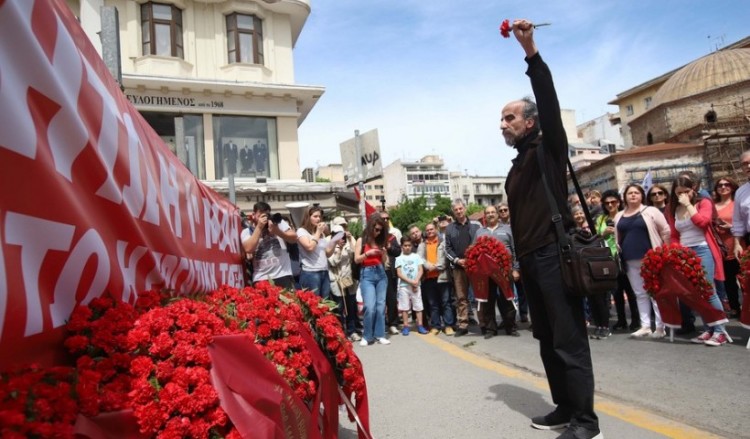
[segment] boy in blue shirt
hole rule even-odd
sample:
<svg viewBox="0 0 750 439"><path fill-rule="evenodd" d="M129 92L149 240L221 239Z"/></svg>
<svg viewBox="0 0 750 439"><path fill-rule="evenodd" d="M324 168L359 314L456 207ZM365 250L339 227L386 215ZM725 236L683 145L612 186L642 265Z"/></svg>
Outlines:
<svg viewBox="0 0 750 439"><path fill-rule="evenodd" d="M409 236L403 236L401 240L401 255L396 258L395 264L398 280L397 294L398 308L402 315L403 323L402 335L409 335L409 315L411 311L415 311L418 331L421 335L429 332L424 328L422 318L423 304L421 296L420 282L423 275L423 266L424 262L418 254L414 253L413 242Z"/></svg>

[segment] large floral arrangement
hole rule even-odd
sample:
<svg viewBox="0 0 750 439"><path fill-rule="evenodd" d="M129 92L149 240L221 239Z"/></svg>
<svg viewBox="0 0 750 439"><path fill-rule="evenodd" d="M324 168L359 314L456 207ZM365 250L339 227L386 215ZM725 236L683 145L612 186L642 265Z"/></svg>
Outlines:
<svg viewBox="0 0 750 439"><path fill-rule="evenodd" d="M750 248L746 248L742 253L739 261L740 267L738 277L741 283L743 296L742 305L740 316L740 323L747 328L750 329Z"/></svg>
<svg viewBox="0 0 750 439"><path fill-rule="evenodd" d="M335 390L337 381L344 396L366 410L366 389L362 367L332 310L333 305L306 291L289 291L268 284L253 288L239 289L224 287L210 293L187 297L174 297L166 292L143 291L133 306L106 297L95 299L85 306L77 306L68 323L69 335L64 343L73 356L75 367L43 369L37 366L0 375L0 437L46 437L51 430L61 437L71 437L77 416L92 418L111 412L132 413L142 434L148 437L236 438L241 436L222 404L211 362L217 360L209 352L214 337L239 336L266 358L290 389L289 396L298 398L313 415L318 409L322 368L313 366L313 357L322 359L336 375L327 382L335 385L326 402L327 421L337 423L339 397Z"/></svg>
<svg viewBox="0 0 750 439"><path fill-rule="evenodd" d="M33 365L2 374L0 378L0 438L19 438L73 437L73 426L79 412L93 414L97 407L92 407L90 401L96 401L95 397L97 377L89 371L78 372L72 367L57 367L43 368L37 365Z"/></svg>
<svg viewBox="0 0 750 439"><path fill-rule="evenodd" d="M469 277L478 300L486 300L488 292L488 280L492 279L503 291L506 297L513 294L510 288L510 279L512 263L512 256L509 250L498 240L490 236L481 236L465 251L465 269Z"/></svg>
<svg viewBox="0 0 750 439"><path fill-rule="evenodd" d="M666 266L672 268L689 280L693 288L705 301L714 293L713 287L708 281L704 270L701 264L701 258L691 249L674 243L649 250L644 257L641 267L641 275L644 281L644 287L648 293L654 296L658 295L664 286L661 280L661 276Z"/></svg>
<svg viewBox="0 0 750 439"><path fill-rule="evenodd" d="M640 274L644 281L644 287L649 294L653 296L657 303L663 320L668 326L677 327L681 325L681 319L677 299L702 315L703 321L710 325L727 321L723 311L715 310L707 301L714 293L713 285L709 281L701 263L701 258L691 249L682 246L676 243L671 243L649 250L643 258Z"/></svg>

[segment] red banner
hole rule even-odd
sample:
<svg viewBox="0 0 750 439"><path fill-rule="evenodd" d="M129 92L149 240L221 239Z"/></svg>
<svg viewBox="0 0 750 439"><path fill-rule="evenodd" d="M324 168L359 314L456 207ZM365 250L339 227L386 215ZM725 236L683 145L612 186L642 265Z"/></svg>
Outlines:
<svg viewBox="0 0 750 439"><path fill-rule="evenodd" d="M138 292L152 288L169 288L181 293L212 290L223 284L242 286L242 267L239 260L239 219L237 209L205 186L182 165L121 92L65 2L61 0L0 0L0 356L3 370L9 362L54 361L60 345L62 328L74 307L106 293L124 301L133 302Z"/></svg>

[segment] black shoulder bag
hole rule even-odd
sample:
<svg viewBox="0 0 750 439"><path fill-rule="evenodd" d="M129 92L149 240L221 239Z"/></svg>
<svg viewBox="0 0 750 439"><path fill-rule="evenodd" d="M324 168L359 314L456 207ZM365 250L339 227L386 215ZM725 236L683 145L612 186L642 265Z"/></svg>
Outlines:
<svg viewBox="0 0 750 439"><path fill-rule="evenodd" d="M561 263L561 272L566 289L570 295L582 297L604 293L616 288L619 271L619 266L605 242L603 237L596 232L595 226L585 201L581 204L591 231L574 230L567 234L564 229L561 214L545 175L544 156L541 144L536 148L541 175L550 209L558 238L558 244ZM584 196L578 182L570 160L566 159L568 168L580 200L585 200Z"/></svg>

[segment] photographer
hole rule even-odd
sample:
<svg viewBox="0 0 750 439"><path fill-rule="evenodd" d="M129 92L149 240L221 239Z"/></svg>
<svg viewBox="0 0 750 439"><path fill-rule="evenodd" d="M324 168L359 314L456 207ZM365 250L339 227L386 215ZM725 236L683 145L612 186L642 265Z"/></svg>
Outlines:
<svg viewBox="0 0 750 439"><path fill-rule="evenodd" d="M271 216L271 208L266 202L257 202L253 208L253 215L254 229L251 234L250 229L244 229L241 236L241 241L246 252L252 255L253 265L253 282L270 281L283 288L294 289L294 284L290 259L286 243L294 243L298 240L296 234L278 213Z"/></svg>

